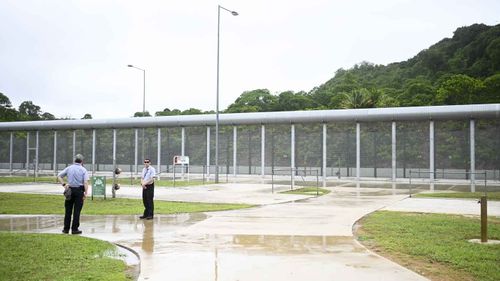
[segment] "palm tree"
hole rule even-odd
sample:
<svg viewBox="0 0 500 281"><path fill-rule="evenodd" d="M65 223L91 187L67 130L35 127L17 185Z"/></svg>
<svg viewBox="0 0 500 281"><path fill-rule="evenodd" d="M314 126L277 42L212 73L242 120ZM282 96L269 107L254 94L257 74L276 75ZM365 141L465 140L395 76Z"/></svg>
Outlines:
<svg viewBox="0 0 500 281"><path fill-rule="evenodd" d="M341 93L342 97L341 108L347 109L364 108L370 108L374 107L375 103L374 96L370 91L365 88L356 89L349 92L345 92Z"/></svg>

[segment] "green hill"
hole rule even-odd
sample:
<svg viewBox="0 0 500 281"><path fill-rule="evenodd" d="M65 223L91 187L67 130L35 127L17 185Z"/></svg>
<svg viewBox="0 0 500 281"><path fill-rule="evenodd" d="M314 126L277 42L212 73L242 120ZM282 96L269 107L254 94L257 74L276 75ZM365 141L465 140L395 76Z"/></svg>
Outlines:
<svg viewBox="0 0 500 281"><path fill-rule="evenodd" d="M394 63L387 65L376 65L366 62L361 63L348 70L339 69L333 78L313 90L310 94L311 98L317 102L317 106L329 108L380 107L389 106L407 106L478 103L500 103L500 25L492 26L481 24L476 24L471 26L458 28L452 38L445 38L407 61Z"/></svg>

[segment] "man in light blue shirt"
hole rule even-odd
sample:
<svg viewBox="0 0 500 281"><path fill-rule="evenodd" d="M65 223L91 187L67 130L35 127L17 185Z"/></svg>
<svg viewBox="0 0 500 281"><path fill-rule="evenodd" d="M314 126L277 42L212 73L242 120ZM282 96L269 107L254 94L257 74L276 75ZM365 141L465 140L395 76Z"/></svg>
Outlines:
<svg viewBox="0 0 500 281"><path fill-rule="evenodd" d="M65 202L65 213L63 233L67 234L71 226L72 234L80 234L83 232L78 229L80 224L80 213L83 207L83 203L87 195L89 175L87 171L83 166L83 157L80 153L75 156L74 164L65 168L65 169L58 174L57 179L65 189L71 189L71 194L70 198L67 198ZM64 183L63 177L67 177L68 184ZM73 218L72 225L71 222L71 218L73 212Z"/></svg>
<svg viewBox="0 0 500 281"><path fill-rule="evenodd" d="M142 192L143 204L145 208L143 215L138 218L150 220L153 219L154 211L154 204L153 200L154 196L154 178L156 174L154 167L152 167L150 159L145 158L144 163L144 167L142 173L141 180Z"/></svg>

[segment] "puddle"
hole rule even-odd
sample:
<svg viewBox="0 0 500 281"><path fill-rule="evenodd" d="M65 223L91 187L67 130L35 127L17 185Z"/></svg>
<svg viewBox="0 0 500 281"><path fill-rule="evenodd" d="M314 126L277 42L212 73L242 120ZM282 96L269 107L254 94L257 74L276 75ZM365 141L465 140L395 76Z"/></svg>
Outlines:
<svg viewBox="0 0 500 281"><path fill-rule="evenodd" d="M84 236L104 240L130 248L140 256L140 274L137 280L163 280L167 277L173 280L199 280L232 281L259 280L288 281L311 280L319 281L342 280L426 280L412 272L393 265L388 261L375 256L360 245L350 236L313 235L316 233L334 233L335 227L349 226L351 218L338 215L345 208L345 212L366 205L373 206L378 199L355 197L347 192L341 191L342 195L337 194L285 205L275 205L258 209L233 211L217 216L201 213L166 215L155 216L154 220L141 220L136 216L82 216L81 227ZM0 215L0 231L10 231L60 233L63 225L63 216L12 216ZM340 212L332 216L338 219L337 226L328 220L334 211ZM349 235L350 231L345 233L338 230L341 235ZM289 233L306 233L302 235L289 235ZM311 235L303 230L311 228ZM359 188L358 193L368 191ZM320 226L329 229L319 231ZM381 191L373 190L370 195ZM138 261L127 260L132 264Z"/></svg>
<svg viewBox="0 0 500 281"><path fill-rule="evenodd" d="M116 244L118 253L119 254L119 258L124 261L127 267L126 274L133 280L137 280L140 274L140 260L139 256L136 252L129 248L118 244Z"/></svg>
<svg viewBox="0 0 500 281"><path fill-rule="evenodd" d="M109 233L117 235L131 233L144 232L153 231L148 229L148 226L152 226L157 225L161 227L166 225L178 227L183 227L188 226L206 219L207 215L203 213L182 213L184 214L166 215L157 215L153 220L149 221L140 220L137 216L128 215L116 216L82 216L80 221L82 230L84 230L84 234L103 233ZM0 231L33 232L45 232L49 230L62 230L64 216L60 215L36 215L32 216L26 215L2 215L0 218Z"/></svg>

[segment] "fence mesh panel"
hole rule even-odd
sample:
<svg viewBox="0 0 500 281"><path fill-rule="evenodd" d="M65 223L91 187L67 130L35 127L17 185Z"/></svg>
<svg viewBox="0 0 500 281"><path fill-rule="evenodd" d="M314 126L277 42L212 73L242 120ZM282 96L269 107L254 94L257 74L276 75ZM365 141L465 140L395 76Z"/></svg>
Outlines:
<svg viewBox="0 0 500 281"><path fill-rule="evenodd" d="M488 180L500 180L500 120L482 120L476 121L475 142L475 159L476 171L481 172L486 171ZM478 178L479 174L475 176Z"/></svg>
<svg viewBox="0 0 500 281"><path fill-rule="evenodd" d="M322 172L323 154L323 123L295 123L295 169L300 170L317 170L329 177L352 177L356 175L356 122L326 122L327 134L326 170ZM72 163L75 153L84 154L84 163L89 170L111 172L113 168L113 128L96 129L95 155L93 155L93 129L77 130L39 130L38 157L39 170L49 173L61 170ZM116 164L125 172L135 172L135 151L137 150L138 171L142 170L142 159L150 158L154 166L161 164L160 172L172 172L173 156L182 155L182 127L168 127L164 128L126 128L116 129ZM470 179L470 120L465 120L434 121L434 158L436 178L459 179ZM233 156L236 149L236 174L261 175L262 158L262 124L250 125L226 125L219 128L219 173L233 175ZM396 178L410 178L409 170L422 172L421 178L429 178L430 156L430 121L397 121L396 126ZM392 178L392 121L379 122L364 122L360 124L360 161L362 177ZM475 172L486 172L488 180L500 180L500 119L475 121ZM191 172L201 174L209 156L211 168L210 173L214 174L215 154L215 126L200 125L184 128L184 155L189 156ZM265 174L271 175L273 169L291 169L291 124L265 124L264 128ZM36 165L36 131L14 131L13 136L12 165L14 174L25 174L27 169L32 173ZM0 132L0 169L10 172L10 132ZM210 155L207 155L207 127L209 129ZM234 143L234 127L237 133L236 148ZM162 163L158 163L158 148ZM476 179L481 180L484 175L476 175ZM96 166L91 166L94 156ZM56 164L54 168L54 154L56 154ZM158 131L161 137L158 145ZM54 142L58 146L54 152Z"/></svg>
<svg viewBox="0 0 500 281"><path fill-rule="evenodd" d="M389 122L376 122L374 123L361 123L360 126L360 176L365 177L391 177L392 169L392 124Z"/></svg>
<svg viewBox="0 0 500 281"><path fill-rule="evenodd" d="M266 174L271 174L271 169L280 169L287 168L291 167L290 163L291 151L291 128L289 124L287 125L266 125L265 152L266 157L265 160L265 166L270 168L266 172Z"/></svg>
<svg viewBox="0 0 500 281"><path fill-rule="evenodd" d="M116 164L121 168L123 172L128 172L133 171L135 172L134 166L135 162L135 129L116 129ZM140 162L143 159L138 159L138 166Z"/></svg>
<svg viewBox="0 0 500 281"><path fill-rule="evenodd" d="M54 131L39 131L39 143L38 156L39 170L54 170L53 162L54 156Z"/></svg>
<svg viewBox="0 0 500 281"><path fill-rule="evenodd" d="M257 125L253 125L251 126L238 126L237 141L237 173L242 174L260 174L261 160L261 126Z"/></svg>
<svg viewBox="0 0 500 281"><path fill-rule="evenodd" d="M429 167L429 153L430 149L429 146L430 142L429 135L429 122L415 122L406 121L404 122L396 122L396 176L399 178L410 178L409 170L424 170L428 171ZM422 175L422 177L430 177L427 173L426 175Z"/></svg>
<svg viewBox="0 0 500 281"><path fill-rule="evenodd" d="M71 159L74 157L73 152L73 130L62 130L57 132L57 170L61 170L72 163L74 159Z"/></svg>
<svg viewBox="0 0 500 281"><path fill-rule="evenodd" d="M11 133L9 132L0 132L0 168L3 169L9 169L10 155L10 139Z"/></svg>
<svg viewBox="0 0 500 281"><path fill-rule="evenodd" d="M435 158L436 178L464 179L468 179L470 176L462 172L470 172L470 146L469 131L470 133L469 121L435 121ZM451 172L448 175L444 174L446 172Z"/></svg>
<svg viewBox="0 0 500 281"><path fill-rule="evenodd" d="M295 166L299 171L302 167L303 170L312 169L321 169L322 165L322 137L323 133L322 124L295 124Z"/></svg>
<svg viewBox="0 0 500 281"><path fill-rule="evenodd" d="M356 159L356 123L328 123L327 128L327 169L326 174L327 176L350 177L355 175Z"/></svg>
<svg viewBox="0 0 500 281"><path fill-rule="evenodd" d="M190 161L191 171L196 172L203 172L202 167L206 165L207 154L207 131L206 127L185 127L185 136L186 140L185 145L185 155L190 157Z"/></svg>

